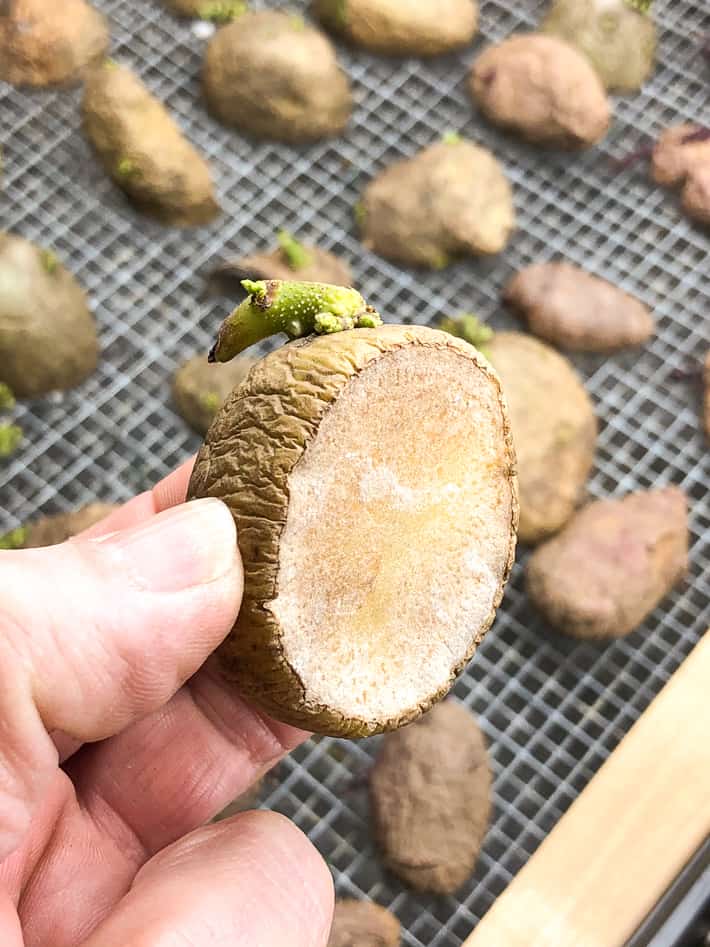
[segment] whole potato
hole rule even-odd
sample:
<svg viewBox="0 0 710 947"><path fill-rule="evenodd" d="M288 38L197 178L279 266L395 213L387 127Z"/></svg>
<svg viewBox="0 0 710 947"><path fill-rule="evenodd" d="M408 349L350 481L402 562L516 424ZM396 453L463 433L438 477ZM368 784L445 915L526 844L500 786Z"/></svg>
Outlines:
<svg viewBox="0 0 710 947"><path fill-rule="evenodd" d="M224 124L237 127L257 137L296 143L311 141L339 134L347 124L353 106L349 80L337 63L334 48L328 38L295 15L277 11L246 13L235 22L218 30L208 46L203 71L203 88L210 110Z"/></svg>
<svg viewBox="0 0 710 947"><path fill-rule="evenodd" d="M570 45L554 37L536 34L514 36L485 50L474 62L470 77L470 92L482 111L490 120L511 130L534 143L566 149L582 149L597 143L606 135L611 121L611 107L600 79L589 60Z"/></svg>
<svg viewBox="0 0 710 947"><path fill-rule="evenodd" d="M361 222L364 246L383 256L403 263L440 269L458 256L496 254L504 248L515 225L515 213L510 185L501 166L491 152L468 140L435 143L413 157L395 162L379 174L366 188L361 206Z"/></svg>
<svg viewBox="0 0 710 947"><path fill-rule="evenodd" d="M172 396L178 411L188 424L198 433L204 435L218 411L237 385L241 383L256 360L245 355L226 364L215 364L208 362L207 354L199 354L189 359L179 367L174 376L172 386Z"/></svg>

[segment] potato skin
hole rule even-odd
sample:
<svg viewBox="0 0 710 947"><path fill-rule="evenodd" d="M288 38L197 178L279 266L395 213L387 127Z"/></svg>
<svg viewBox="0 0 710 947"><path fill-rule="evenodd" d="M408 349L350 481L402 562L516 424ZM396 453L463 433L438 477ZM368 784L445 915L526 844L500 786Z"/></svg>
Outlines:
<svg viewBox="0 0 710 947"><path fill-rule="evenodd" d="M370 775L370 797L375 830L387 867L406 883L417 890L448 894L457 890L468 878L473 870L488 826L490 814L491 775L485 739L472 715L459 703L447 699L412 724L386 737Z"/></svg>
<svg viewBox="0 0 710 947"><path fill-rule="evenodd" d="M101 502L94 502L73 512L50 515L41 517L27 525L23 548L35 548L53 545L63 542L91 527L118 509L118 505Z"/></svg>
<svg viewBox="0 0 710 947"><path fill-rule="evenodd" d="M520 501L519 540L524 543L534 544L556 532L568 521L584 495L586 482L593 464L598 428L592 403L571 363L563 356L545 344L523 333L499 331L487 345L490 360L500 375L510 411L511 423L518 462Z"/></svg>
<svg viewBox="0 0 710 947"><path fill-rule="evenodd" d="M571 521L564 531L534 552L527 565L527 589L531 600L554 627L565 634L584 639L618 638L632 632L686 573L688 565L688 518L686 497L676 486L659 490L639 491L620 500L603 500L589 504Z"/></svg>
<svg viewBox="0 0 710 947"><path fill-rule="evenodd" d="M704 360L703 379L704 386L703 399L703 416L704 428L709 440L710 438L710 351L709 349Z"/></svg>
<svg viewBox="0 0 710 947"><path fill-rule="evenodd" d="M682 200L684 208L690 217L704 224L710 224L710 136L705 135L702 126L687 123L666 129L659 138L653 153L652 164L652 174L656 183L667 186L675 186L684 185ZM692 136L701 136L694 140Z"/></svg>
<svg viewBox="0 0 710 947"><path fill-rule="evenodd" d="M105 18L84 0L61 0L60 4L52 0L6 0L0 7L0 79L14 85L39 87L77 83L82 79L85 71L103 58L109 44L109 34Z"/></svg>
<svg viewBox="0 0 710 947"><path fill-rule="evenodd" d="M299 678L284 657L280 627L272 611L262 606L278 597L280 538L288 516L289 478L328 409L351 378L360 373L371 361L411 344L453 350L474 361L499 388L499 381L486 361L469 345L445 333L421 327L388 325L375 329L358 329L336 335L313 337L283 346L256 364L243 384L234 391L214 421L197 458L188 490L188 499L213 495L227 502L236 521L245 576L245 590L242 606L234 628L218 651L222 671L242 693L268 713L289 724L339 736L362 737L398 727L418 717L446 693L448 684L424 706L411 707L396 718L375 721L344 716L309 699ZM512 518L506 568L489 617L478 637L479 642L492 622L514 559L518 507L512 440L507 426L504 431L506 453L510 456ZM504 420L508 417L503 394L498 394ZM461 667L476 649L474 642Z"/></svg>
<svg viewBox="0 0 710 947"><path fill-rule="evenodd" d="M508 129L537 144L564 149L583 149L600 141L607 133L611 119L611 107L600 79L589 61L570 45L556 38L539 34L517 35L485 50L474 63L470 76L470 91L481 110L491 121Z"/></svg>
<svg viewBox="0 0 710 947"><path fill-rule="evenodd" d="M504 300L522 314L533 334L553 344L574 351L599 352L611 352L624 347L639 345L647 341L654 333L654 321L647 307L621 289L566 262L535 264L519 272L504 289Z"/></svg>
<svg viewBox="0 0 710 947"><path fill-rule="evenodd" d="M293 269L281 247L268 252L256 253L221 264L210 275L210 280L227 294L233 292L244 294L239 282L243 279L270 280L282 280L287 281L296 279L300 281L326 283L338 286L351 286L353 282L353 274L348 262L328 251L317 247L304 247L312 259L307 266Z"/></svg>
<svg viewBox="0 0 710 947"><path fill-rule="evenodd" d="M5 382L18 397L34 397L55 390L70 389L80 384L95 370L98 357L98 342L95 321L88 307L86 295L74 277L50 254L18 236L0 232L0 381Z"/></svg>
<svg viewBox="0 0 710 947"><path fill-rule="evenodd" d="M555 0L541 26L541 32L562 39L582 52L592 63L607 89L623 92L633 92L640 89L653 70L657 43L656 29L652 16L633 9L626 0Z"/></svg>
<svg viewBox="0 0 710 947"><path fill-rule="evenodd" d="M87 79L82 107L83 128L106 171L139 209L166 224L185 227L206 224L219 214L209 167L204 159L186 139L165 108L148 90L138 77L127 68L107 63L91 72Z"/></svg>
<svg viewBox="0 0 710 947"><path fill-rule="evenodd" d="M348 899L338 899L336 902L331 932L327 947L399 947L401 940L401 925L395 916L385 908L371 901L360 901Z"/></svg>
<svg viewBox="0 0 710 947"><path fill-rule="evenodd" d="M366 247L389 259L406 264L439 269L456 256L495 254L504 248L515 226L515 216L511 188L500 164L489 151L468 141L452 143L441 142L430 146L411 158L395 162L379 174L366 188L363 198L363 242Z"/></svg>
<svg viewBox="0 0 710 947"><path fill-rule="evenodd" d="M205 353L189 358L175 373L172 386L172 397L178 411L187 423L199 434L205 435L216 414L235 387L245 379L256 359L244 356L223 364L210 364Z"/></svg>
<svg viewBox="0 0 710 947"><path fill-rule="evenodd" d="M348 121L353 106L349 80L337 63L334 48L328 38L293 15L276 11L246 13L236 21L218 30L208 46L203 69L203 88L210 111L224 124L237 127L257 137L293 143L313 141L341 133Z"/></svg>
<svg viewBox="0 0 710 947"><path fill-rule="evenodd" d="M311 7L312 13L326 27L355 44L376 53L393 55L436 56L468 45L475 35L478 23L478 4L473 0L313 0Z"/></svg>

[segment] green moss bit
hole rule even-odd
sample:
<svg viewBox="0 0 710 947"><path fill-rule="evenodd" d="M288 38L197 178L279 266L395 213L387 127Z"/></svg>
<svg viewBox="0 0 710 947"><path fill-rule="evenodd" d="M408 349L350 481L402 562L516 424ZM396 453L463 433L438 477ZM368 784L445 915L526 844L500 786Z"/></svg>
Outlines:
<svg viewBox="0 0 710 947"><path fill-rule="evenodd" d="M48 249L43 249L40 254L40 259L43 269L51 276L55 275L59 266L59 262L57 257L54 252Z"/></svg>
<svg viewBox="0 0 710 947"><path fill-rule="evenodd" d="M119 178L128 178L137 173L138 169L136 162L128 157L121 157L116 164L116 173Z"/></svg>
<svg viewBox="0 0 710 947"><path fill-rule="evenodd" d="M0 550L14 550L22 548L25 544L27 539L27 531L26 527L19 527L0 536Z"/></svg>
<svg viewBox="0 0 710 947"><path fill-rule="evenodd" d="M285 230L281 230L278 234L278 243L281 250L287 261L289 268L295 271L308 267L312 262L312 255L303 244L299 241L289 232Z"/></svg>
<svg viewBox="0 0 710 947"><path fill-rule="evenodd" d="M440 320L439 328L455 336L463 339L476 348L487 357L488 352L486 347L493 337L494 333L492 329L480 321L473 313L463 313L456 317L445 317Z"/></svg>
<svg viewBox="0 0 710 947"><path fill-rule="evenodd" d="M361 228L365 226L367 215L366 207L363 201L358 201L353 208L354 217L357 224Z"/></svg>
<svg viewBox="0 0 710 947"><path fill-rule="evenodd" d="M226 362L253 344L283 331L292 339L303 337L312 333L327 334L351 329L381 325L382 321L378 313L366 303L362 296L354 289L314 282L262 281L243 280L241 285L249 295L224 322L219 331L217 340L209 355L210 362Z"/></svg>
<svg viewBox="0 0 710 947"><path fill-rule="evenodd" d="M461 135L455 131L452 130L445 132L441 139L444 144L448 145L452 145L459 144L462 140Z"/></svg>
<svg viewBox="0 0 710 947"><path fill-rule="evenodd" d="M214 392L208 392L203 394L200 400L203 408L209 413L214 414L219 410L221 404L221 400L218 393Z"/></svg>
<svg viewBox="0 0 710 947"><path fill-rule="evenodd" d="M198 8L198 15L200 19L207 20L218 23L227 23L243 15L247 10L247 3L243 0L209 0Z"/></svg>
<svg viewBox="0 0 710 947"><path fill-rule="evenodd" d="M0 424L0 458L8 458L17 450L23 438L23 431L19 426L11 424Z"/></svg>
<svg viewBox="0 0 710 947"><path fill-rule="evenodd" d="M651 8L653 0L626 0L627 5L633 9L643 14L647 14Z"/></svg>
<svg viewBox="0 0 710 947"><path fill-rule="evenodd" d="M0 382L0 410L11 410L15 405L16 401L13 393L9 386L5 382Z"/></svg>
<svg viewBox="0 0 710 947"><path fill-rule="evenodd" d="M446 253L442 251L434 256L431 260L431 265L434 270L442 270L449 266L451 259Z"/></svg>
<svg viewBox="0 0 710 947"><path fill-rule="evenodd" d="M299 32L304 30L306 26L306 22L302 15L296 13L290 14L290 20L293 30Z"/></svg>

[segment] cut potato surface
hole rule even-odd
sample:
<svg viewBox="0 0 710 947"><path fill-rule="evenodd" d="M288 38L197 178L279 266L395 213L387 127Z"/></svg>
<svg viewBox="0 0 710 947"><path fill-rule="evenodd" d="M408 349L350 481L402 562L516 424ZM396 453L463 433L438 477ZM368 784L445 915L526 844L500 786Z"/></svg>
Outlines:
<svg viewBox="0 0 710 947"><path fill-rule="evenodd" d="M218 495L230 505L237 523L246 576L245 599L237 624L221 651L224 667L246 694L280 719L324 732L363 735L398 726L416 717L447 691L493 619L514 554L517 504L513 453L506 410L497 377L472 346L430 329L389 326L313 338L284 347L260 362L216 418L198 458L189 495Z"/></svg>

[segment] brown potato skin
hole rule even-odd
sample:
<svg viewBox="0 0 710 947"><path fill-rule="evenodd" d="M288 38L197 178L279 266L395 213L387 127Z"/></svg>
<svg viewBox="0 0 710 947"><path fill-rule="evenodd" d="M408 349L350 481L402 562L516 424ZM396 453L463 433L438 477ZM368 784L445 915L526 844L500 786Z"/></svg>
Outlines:
<svg viewBox="0 0 710 947"><path fill-rule="evenodd" d="M709 440L710 438L710 350L707 351L704 363L703 379L704 383L703 404L703 414L704 428Z"/></svg>
<svg viewBox="0 0 710 947"><path fill-rule="evenodd" d="M626 0L618 0L614 5L596 0L555 0L541 25L541 31L567 41L590 59L607 89L630 93L639 90L653 71L657 42L656 28L652 16L633 9Z"/></svg>
<svg viewBox="0 0 710 947"><path fill-rule="evenodd" d="M290 14L276 11L244 13L237 21L218 30L208 46L203 69L203 89L210 111L221 123L236 127L257 137L291 143L309 142L339 134L346 126L352 110L352 97L348 78L337 62L333 45L327 37Z"/></svg>
<svg viewBox="0 0 710 947"><path fill-rule="evenodd" d="M688 514L686 497L678 487L670 487L660 490L640 491L618 500L599 500L584 508L560 534L534 552L527 565L527 590L531 599L553 627L566 634L583 639L600 639L621 637L635 630L646 617L686 573L688 565Z"/></svg>
<svg viewBox="0 0 710 947"><path fill-rule="evenodd" d="M82 106L83 128L106 171L139 209L168 225L186 227L210 223L219 213L209 167L205 160L185 137L165 108L130 69L112 64L105 64L91 72L87 78ZM129 173L121 173L121 161L131 161L135 168Z"/></svg>
<svg viewBox="0 0 710 947"><path fill-rule="evenodd" d="M641 345L653 336L655 325L651 313L643 303L608 282L566 262L534 264L519 272L504 289L503 299L525 319L531 332L554 345L574 351L595 352L612 352L625 347Z"/></svg>
<svg viewBox="0 0 710 947"><path fill-rule="evenodd" d="M399 727L417 718L449 691L447 684L424 705L407 708L397 717L375 720L344 716L327 706L313 702L284 656L279 622L262 603L274 601L278 594L280 538L288 516L290 475L316 432L330 404L336 400L346 383L374 360L410 344L453 350L475 362L499 388L499 380L486 361L470 346L448 334L423 327L388 325L375 329L358 329L334 335L312 337L281 347L255 364L246 380L232 394L215 419L198 454L188 490L188 499L214 495L227 503L236 522L245 577L244 601L234 627L217 652L224 677L234 682L244 696L281 721L331 735L358 738ZM452 667L452 677L459 673L491 625L514 560L518 514L514 453L503 393L498 394L504 421L505 452L510 458L509 476L512 510L507 562L489 617L460 667ZM284 418L280 437L274 429L274 391L278 391L279 416Z"/></svg>
<svg viewBox="0 0 710 947"><path fill-rule="evenodd" d="M280 247L269 252L256 253L220 264L210 275L210 280L214 286L224 289L226 293L236 292L242 295L243 291L240 285L241 279L292 280L326 283L339 286L352 286L353 276L349 263L329 251L317 247L305 246L312 260L307 266L295 269L290 265L287 255Z"/></svg>
<svg viewBox="0 0 710 947"><path fill-rule="evenodd" d="M485 50L474 63L469 80L470 92L483 113L493 122L511 130L531 142L546 146L572 150L587 148L601 140L607 133L611 119L611 106L599 77L586 57L562 40L540 34L514 36Z"/></svg>
<svg viewBox="0 0 710 947"><path fill-rule="evenodd" d="M683 207L691 218L702 224L710 225L710 163L705 167L697 169L688 177L682 196Z"/></svg>
<svg viewBox="0 0 710 947"><path fill-rule="evenodd" d="M218 411L237 385L245 379L256 359L244 356L223 364L209 364L206 354L199 354L187 360L175 373L172 386L172 397L178 411L187 423L199 434L204 436ZM218 404L213 408L205 400L211 396L216 396Z"/></svg>
<svg viewBox="0 0 710 947"><path fill-rule="evenodd" d="M42 87L56 85L69 85L81 81L87 69L102 60L110 43L106 19L84 0L6 0L0 7L0 79L14 85Z"/></svg>
<svg viewBox="0 0 710 947"><path fill-rule="evenodd" d="M468 141L461 141L452 144L441 142L430 146L411 158L398 161L389 166L370 182L363 195L363 243L369 249L389 259L410 265L439 269L456 256L496 254L504 248L515 226L515 216L511 188L501 166L489 151Z"/></svg>
<svg viewBox="0 0 710 947"><path fill-rule="evenodd" d="M360 901L348 899L338 899L336 902L331 932L327 947L399 947L401 940L401 925L395 916L385 908L370 901Z"/></svg>
<svg viewBox="0 0 710 947"><path fill-rule="evenodd" d="M688 137L703 130L701 126L688 123L666 129L659 138L653 153L652 164L652 174L656 183L667 186L675 186L684 185L682 196L683 207L689 216L702 224L710 224L710 138L706 137L698 141L685 141Z"/></svg>
<svg viewBox="0 0 710 947"><path fill-rule="evenodd" d="M458 702L447 699L411 725L386 737L370 775L370 795L373 821L386 866L402 880L416 890L447 894L455 892L471 875L487 830L490 816L491 774L485 739L473 716Z"/></svg>
<svg viewBox="0 0 710 947"><path fill-rule="evenodd" d="M491 362L501 378L508 403L518 463L520 506L519 538L522 543L535 544L558 531L570 518L585 495L586 483L593 464L598 428L593 406L576 371L566 358L544 343L526 334L515 332L498 332L486 347Z"/></svg>
<svg viewBox="0 0 710 947"><path fill-rule="evenodd" d="M458 49L469 44L475 35L478 23L478 4L473 0L312 0L311 12L326 27L354 44L376 53L391 55L435 56Z"/></svg>
<svg viewBox="0 0 710 947"><path fill-rule="evenodd" d="M94 502L74 512L57 514L41 517L26 526L27 531L23 548L35 548L44 547L61 543L91 527L108 516L117 509L119 505L100 502Z"/></svg>
<svg viewBox="0 0 710 947"><path fill-rule="evenodd" d="M12 234L0 232L0 365L0 381L5 382L17 396L31 398L53 391L76 387L95 371L98 358L98 342L96 325L84 292L72 274L56 261L52 273L48 270L42 250L30 242Z"/></svg>

